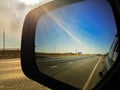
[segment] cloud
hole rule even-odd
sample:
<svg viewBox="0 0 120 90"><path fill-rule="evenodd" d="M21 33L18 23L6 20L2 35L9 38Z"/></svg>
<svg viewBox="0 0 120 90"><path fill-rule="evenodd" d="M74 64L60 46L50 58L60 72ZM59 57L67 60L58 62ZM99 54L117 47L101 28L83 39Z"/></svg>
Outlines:
<svg viewBox="0 0 120 90"><path fill-rule="evenodd" d="M28 6L23 3L16 0L1 0L0 3L0 18L1 16L0 21L0 48L3 46L1 45L2 39L2 34L4 29L6 33L6 38L8 42L9 43L13 41L14 40L16 39L11 39L10 41L10 38L17 38L18 40L13 42L18 43L20 44L21 38L21 34L24 20L26 15L31 9L32 8Z"/></svg>
<svg viewBox="0 0 120 90"><path fill-rule="evenodd" d="M5 30L6 36L6 42L9 44L6 46L13 47L13 43L11 42L14 42L14 45L18 45L18 47L20 47L21 37L23 25L25 17L30 10L39 5L40 5L41 2L41 0L39 0L39 3L35 5L29 5L24 2L21 1L23 0L0 0L0 49L2 46L2 36L3 30ZM42 1L46 1L47 0L42 0ZM52 0L48 0L50 1ZM18 43L20 44L17 44Z"/></svg>
<svg viewBox="0 0 120 90"><path fill-rule="evenodd" d="M3 7L1 8L0 9L1 13L0 14L1 19L0 17L1 21L0 19L0 27L1 25L3 30L4 29L7 31L12 31L16 32L22 27L20 27L23 22L26 15L29 10L29 7L25 5L25 4L21 2L21 3L17 1L13 0L12 1L8 0L2 0L1 2L3 3L0 3L0 7Z"/></svg>

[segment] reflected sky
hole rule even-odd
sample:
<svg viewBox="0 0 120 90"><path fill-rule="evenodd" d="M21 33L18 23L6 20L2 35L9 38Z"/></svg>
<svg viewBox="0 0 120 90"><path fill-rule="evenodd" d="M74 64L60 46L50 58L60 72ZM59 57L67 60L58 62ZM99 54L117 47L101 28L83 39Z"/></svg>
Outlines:
<svg viewBox="0 0 120 90"><path fill-rule="evenodd" d="M115 23L112 11L110 6L106 0L95 0L97 1L91 0L87 0L89 1L85 1L77 3L76 3L60 8L48 13L40 18L37 24L36 31L36 38L35 42L36 46L36 51L38 52L57 53L69 53L82 52L86 54L92 54L99 53L103 54L108 52L111 45L117 32Z"/></svg>

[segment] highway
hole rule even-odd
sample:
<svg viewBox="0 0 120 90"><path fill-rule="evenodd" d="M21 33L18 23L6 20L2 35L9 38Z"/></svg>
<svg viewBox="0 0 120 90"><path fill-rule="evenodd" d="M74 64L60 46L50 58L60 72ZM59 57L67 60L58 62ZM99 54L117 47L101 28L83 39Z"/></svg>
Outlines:
<svg viewBox="0 0 120 90"><path fill-rule="evenodd" d="M20 58L16 58L14 59L0 59L0 90L50 90L50 89L30 79L26 77L23 73L21 69L20 60Z"/></svg>
<svg viewBox="0 0 120 90"><path fill-rule="evenodd" d="M90 56L71 56L49 57L43 58L37 57L37 66L39 67L40 71L56 79L61 81L78 88L85 90L89 87L89 89L93 87L95 86L93 85L97 85L96 84L101 78L100 79L98 73L103 69L104 65L102 64L103 60L102 56L92 55L88 55Z"/></svg>
<svg viewBox="0 0 120 90"><path fill-rule="evenodd" d="M98 73L104 66L105 65L101 63L105 60L101 59L101 56L75 56L69 57L65 56L67 57L55 57L43 58L39 58L37 59L38 65L41 69L40 69L42 72L54 77L55 78L71 85L76 87L81 88L84 90L89 90L102 78L99 78ZM20 58L16 58L14 59L0 59L0 90L50 90L50 89L32 80L31 80L24 75L21 69L20 60ZM89 88L89 89L87 88L88 86ZM87 83L89 84L84 84Z"/></svg>

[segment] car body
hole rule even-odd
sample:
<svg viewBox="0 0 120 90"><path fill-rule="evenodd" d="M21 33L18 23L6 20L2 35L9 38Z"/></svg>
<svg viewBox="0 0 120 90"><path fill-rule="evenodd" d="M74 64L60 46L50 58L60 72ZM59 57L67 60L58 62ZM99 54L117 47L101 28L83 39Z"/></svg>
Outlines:
<svg viewBox="0 0 120 90"><path fill-rule="evenodd" d="M118 55L119 44L118 40L118 36L116 35L114 40L109 51L109 53L106 58L106 66L107 70L110 70L111 66L112 67L116 60Z"/></svg>

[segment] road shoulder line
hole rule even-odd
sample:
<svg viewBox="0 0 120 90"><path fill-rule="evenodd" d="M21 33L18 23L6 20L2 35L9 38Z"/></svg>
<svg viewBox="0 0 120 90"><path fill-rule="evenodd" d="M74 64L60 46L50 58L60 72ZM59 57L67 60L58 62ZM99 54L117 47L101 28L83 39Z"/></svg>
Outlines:
<svg viewBox="0 0 120 90"><path fill-rule="evenodd" d="M99 58L99 59L96 64L89 77L84 86L82 90L87 90L87 88L91 80L96 69L102 58L103 57Z"/></svg>

